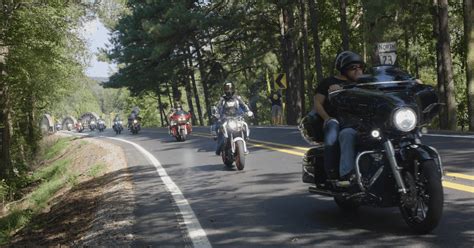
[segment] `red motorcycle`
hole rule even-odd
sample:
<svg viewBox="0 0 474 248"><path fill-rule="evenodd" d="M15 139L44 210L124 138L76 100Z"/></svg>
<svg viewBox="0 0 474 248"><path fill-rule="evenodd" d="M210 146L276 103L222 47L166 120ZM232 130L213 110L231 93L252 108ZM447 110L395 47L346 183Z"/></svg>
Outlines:
<svg viewBox="0 0 474 248"><path fill-rule="evenodd" d="M192 126L190 122L191 116L191 114L182 110L178 110L171 114L170 119L169 133L176 138L177 141L185 141L188 134L192 133Z"/></svg>

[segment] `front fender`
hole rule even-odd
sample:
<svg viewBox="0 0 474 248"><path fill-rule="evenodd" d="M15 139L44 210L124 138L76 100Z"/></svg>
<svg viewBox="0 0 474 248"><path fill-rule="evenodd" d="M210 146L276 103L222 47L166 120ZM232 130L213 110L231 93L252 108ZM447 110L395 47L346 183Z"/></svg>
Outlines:
<svg viewBox="0 0 474 248"><path fill-rule="evenodd" d="M432 160L436 163L440 170L443 176L443 167L440 155L436 149L430 146L425 145L421 144L411 144L413 145L406 146L400 149L400 153L403 160L407 161L412 160L416 160L420 162L426 161L428 160Z"/></svg>
<svg viewBox="0 0 474 248"><path fill-rule="evenodd" d="M239 140L241 140L243 142L244 148L244 152L247 152L247 148L245 140L241 137L236 137L232 140L231 145L232 153L235 153L235 143Z"/></svg>

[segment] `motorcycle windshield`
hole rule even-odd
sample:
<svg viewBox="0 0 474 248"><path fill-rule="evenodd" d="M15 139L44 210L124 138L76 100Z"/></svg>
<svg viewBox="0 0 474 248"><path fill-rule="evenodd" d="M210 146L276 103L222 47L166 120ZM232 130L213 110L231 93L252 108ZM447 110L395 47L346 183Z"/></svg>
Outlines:
<svg viewBox="0 0 474 248"><path fill-rule="evenodd" d="M380 66L376 67L372 67L369 73L362 76L357 80L357 87L369 89L374 89L386 91L400 91L417 84L414 77L399 68L392 66Z"/></svg>

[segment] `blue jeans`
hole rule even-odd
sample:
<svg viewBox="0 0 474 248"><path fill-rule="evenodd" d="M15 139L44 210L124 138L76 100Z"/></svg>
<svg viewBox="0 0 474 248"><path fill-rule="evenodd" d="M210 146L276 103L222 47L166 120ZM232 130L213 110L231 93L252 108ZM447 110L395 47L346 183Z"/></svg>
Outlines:
<svg viewBox="0 0 474 248"><path fill-rule="evenodd" d="M339 123L336 119L331 119L324 125L324 135L325 133L324 142L325 146L324 155L324 167L329 178L337 178L337 169L335 165L339 164L339 176L345 176L354 168L355 162L355 152L356 130L352 128L345 128L341 129Z"/></svg>
<svg viewBox="0 0 474 248"><path fill-rule="evenodd" d="M217 133L217 138L216 151L216 155L220 155L221 150L224 143L224 137L223 133L220 129L221 124L220 122L216 122L215 125L215 129Z"/></svg>

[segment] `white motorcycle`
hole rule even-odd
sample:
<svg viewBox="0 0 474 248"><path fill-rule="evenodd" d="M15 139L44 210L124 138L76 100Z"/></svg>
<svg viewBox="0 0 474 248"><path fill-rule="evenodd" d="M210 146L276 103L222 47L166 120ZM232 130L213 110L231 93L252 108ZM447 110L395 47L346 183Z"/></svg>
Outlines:
<svg viewBox="0 0 474 248"><path fill-rule="evenodd" d="M221 154L223 162L226 166L232 166L234 160L238 170L243 170L245 166L245 155L249 153L247 147L246 142L249 138L250 132L248 125L245 121L244 116L238 116L236 117L227 117L223 123L220 128L220 132L222 132L224 137L224 142Z"/></svg>

